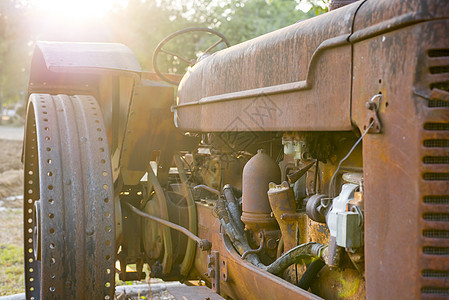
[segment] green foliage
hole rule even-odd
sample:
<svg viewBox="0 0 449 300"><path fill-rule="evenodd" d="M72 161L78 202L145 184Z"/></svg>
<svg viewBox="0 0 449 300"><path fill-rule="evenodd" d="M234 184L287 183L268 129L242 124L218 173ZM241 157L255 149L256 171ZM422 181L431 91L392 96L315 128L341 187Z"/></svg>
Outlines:
<svg viewBox="0 0 449 300"><path fill-rule="evenodd" d="M309 13L313 13L315 15L319 15L328 11L330 0L300 0L301 3L308 3L309 6L310 4L310 8Z"/></svg>
<svg viewBox="0 0 449 300"><path fill-rule="evenodd" d="M221 22L219 30L228 36L233 44L239 43L278 29L295 23L300 20L315 16L311 13L307 14L296 8L298 4L295 0L253 0L251 1L235 1L229 5L229 12Z"/></svg>

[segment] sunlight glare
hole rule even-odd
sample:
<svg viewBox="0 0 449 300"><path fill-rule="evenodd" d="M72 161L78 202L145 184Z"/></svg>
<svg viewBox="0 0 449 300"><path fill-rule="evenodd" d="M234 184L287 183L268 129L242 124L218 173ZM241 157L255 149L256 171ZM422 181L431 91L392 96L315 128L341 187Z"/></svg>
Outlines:
<svg viewBox="0 0 449 300"><path fill-rule="evenodd" d="M46 14L61 17L66 17L72 19L101 18L109 11L117 5L124 7L127 5L127 0L31 0L32 6Z"/></svg>

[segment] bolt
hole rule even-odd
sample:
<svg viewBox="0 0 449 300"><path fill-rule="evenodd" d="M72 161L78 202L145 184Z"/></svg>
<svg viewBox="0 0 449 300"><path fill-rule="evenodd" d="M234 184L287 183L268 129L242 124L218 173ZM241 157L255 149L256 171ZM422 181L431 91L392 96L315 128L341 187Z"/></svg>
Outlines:
<svg viewBox="0 0 449 300"><path fill-rule="evenodd" d="M275 249L277 247L277 243L275 239L272 238L268 240L267 243L267 247L270 249Z"/></svg>

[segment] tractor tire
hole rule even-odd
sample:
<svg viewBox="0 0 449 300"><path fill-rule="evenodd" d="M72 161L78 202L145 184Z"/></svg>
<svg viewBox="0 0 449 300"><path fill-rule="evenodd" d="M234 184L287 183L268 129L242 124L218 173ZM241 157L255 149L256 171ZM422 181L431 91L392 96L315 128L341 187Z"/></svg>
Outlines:
<svg viewBox="0 0 449 300"><path fill-rule="evenodd" d="M84 95L70 96L64 95L32 94L29 100L27 112L24 147L24 252L26 299L113 299L115 286L115 241L113 189L111 167L107 136L100 108L94 97Z"/></svg>

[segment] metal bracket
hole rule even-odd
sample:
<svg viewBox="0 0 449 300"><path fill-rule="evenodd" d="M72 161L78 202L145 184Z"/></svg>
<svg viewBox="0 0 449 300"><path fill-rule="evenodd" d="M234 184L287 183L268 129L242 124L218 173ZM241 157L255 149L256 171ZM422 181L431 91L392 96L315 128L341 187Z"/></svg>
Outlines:
<svg viewBox="0 0 449 300"><path fill-rule="evenodd" d="M120 266L119 279L123 281L127 281L140 280L145 279L146 275L143 271L143 259L140 257L133 257L129 258L125 252L121 251L118 255ZM136 265L136 271L127 271L126 269L127 265L132 264L135 263Z"/></svg>
<svg viewBox="0 0 449 300"><path fill-rule="evenodd" d="M368 129L368 133L381 133L382 127L378 113L378 112L380 105L380 101L382 98L382 94L377 94L372 97L370 101L366 102L366 107L368 110L366 121L364 125L364 130ZM370 124L373 123L372 125Z"/></svg>
<svg viewBox="0 0 449 300"><path fill-rule="evenodd" d="M220 267L219 252L217 251L211 251L211 252L207 257L207 261L208 271L206 275L210 278L213 279L211 285L212 291L218 294L220 293Z"/></svg>
<svg viewBox="0 0 449 300"><path fill-rule="evenodd" d="M228 281L228 274L227 261L224 259L222 259L221 262L220 271L221 269L221 280L225 282Z"/></svg>

